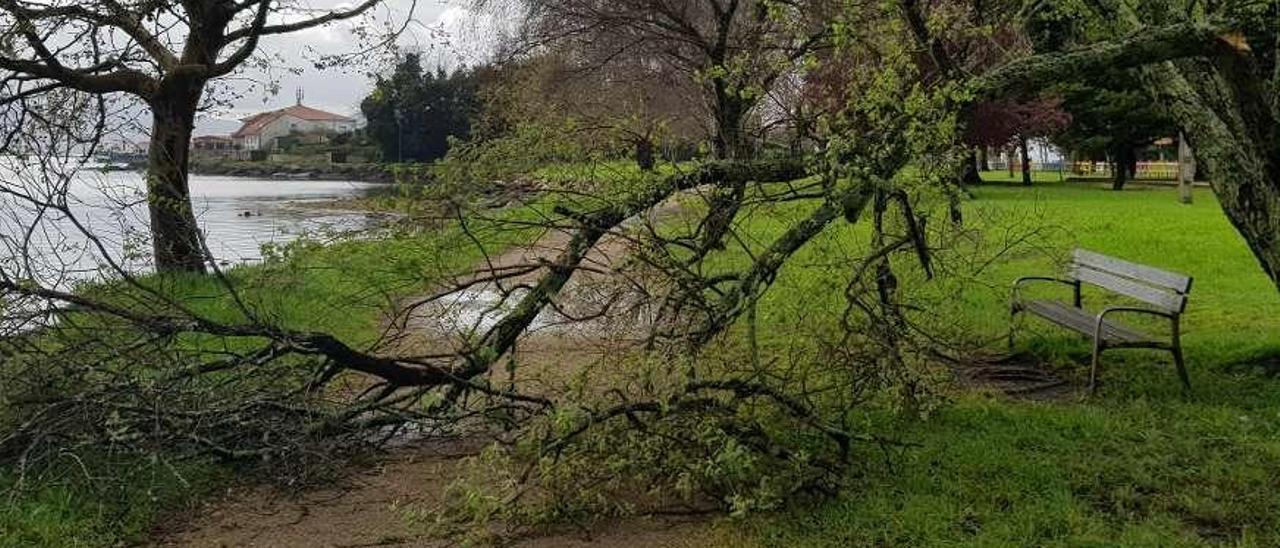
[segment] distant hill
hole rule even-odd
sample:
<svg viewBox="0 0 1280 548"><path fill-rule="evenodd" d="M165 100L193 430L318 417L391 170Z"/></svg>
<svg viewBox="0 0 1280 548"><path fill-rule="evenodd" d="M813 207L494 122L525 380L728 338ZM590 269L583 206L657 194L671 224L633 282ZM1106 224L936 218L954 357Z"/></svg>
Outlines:
<svg viewBox="0 0 1280 548"><path fill-rule="evenodd" d="M194 136L212 135L228 135L240 128L241 122L234 119L228 119L204 117L199 117L196 121L196 126L194 132Z"/></svg>

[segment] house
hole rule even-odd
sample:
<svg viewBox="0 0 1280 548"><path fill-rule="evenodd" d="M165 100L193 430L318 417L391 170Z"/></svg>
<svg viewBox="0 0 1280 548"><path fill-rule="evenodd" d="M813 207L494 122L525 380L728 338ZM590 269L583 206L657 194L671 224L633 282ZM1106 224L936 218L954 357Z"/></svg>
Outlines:
<svg viewBox="0 0 1280 548"><path fill-rule="evenodd" d="M348 117L305 106L302 103L300 94L297 104L282 109L258 114L242 119L243 126L231 135L235 145L242 150L249 151L277 149L279 138L294 134L304 134L321 135L353 132L356 128L356 121Z"/></svg>
<svg viewBox="0 0 1280 548"><path fill-rule="evenodd" d="M232 155L237 148L235 139L229 136L223 135L207 135L194 137L191 142L192 153L199 156L227 156Z"/></svg>

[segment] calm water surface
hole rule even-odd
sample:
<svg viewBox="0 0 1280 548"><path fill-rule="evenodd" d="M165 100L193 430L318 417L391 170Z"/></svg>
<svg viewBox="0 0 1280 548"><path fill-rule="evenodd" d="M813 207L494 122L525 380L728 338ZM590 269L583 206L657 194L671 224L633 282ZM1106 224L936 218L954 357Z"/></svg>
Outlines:
<svg viewBox="0 0 1280 548"><path fill-rule="evenodd" d="M317 235L368 228L381 220L366 213L317 208L316 203L363 196L388 187L382 184L345 181L285 180L193 175L190 180L193 208L211 252L219 263L226 265L259 261L264 243L286 244L302 235ZM144 271L150 268L150 246L143 176L138 172L101 172L83 170L67 178L61 188L40 178L11 175L0 180L0 190L8 189L47 197L66 192L74 219L99 238L107 254L130 270ZM62 271L75 270L71 277L82 279L99 274L103 254L67 216L10 195L0 194L0 263L9 272L19 270L43 279Z"/></svg>
<svg viewBox="0 0 1280 548"><path fill-rule="evenodd" d="M192 178L191 190L198 222L205 232L208 244L217 259L234 262L252 261L260 258L262 245L268 243L285 243L296 239L298 235L367 228L379 221L377 217L363 213L319 208L316 203L363 196L387 188L384 184L343 181L315 181L269 180L229 177L197 176Z"/></svg>

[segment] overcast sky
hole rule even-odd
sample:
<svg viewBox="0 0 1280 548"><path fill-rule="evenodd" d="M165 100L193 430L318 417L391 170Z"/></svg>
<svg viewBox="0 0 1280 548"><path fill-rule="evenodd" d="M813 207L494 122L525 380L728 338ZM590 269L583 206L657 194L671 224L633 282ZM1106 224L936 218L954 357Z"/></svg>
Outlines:
<svg viewBox="0 0 1280 548"><path fill-rule="evenodd" d="M373 64L319 70L313 63L321 54L338 54L359 51L364 45L352 31L353 22L343 22L264 40L261 52L274 59L269 70L254 69L222 83L226 87L218 96L230 98L231 107L202 115L197 124L197 134L226 134L239 128L238 119L255 113L284 107L294 103L297 90L303 90L305 105L345 115L358 115L360 102L372 87L368 74L387 68ZM474 16L465 7L466 0L418 0L415 8L413 0L386 0L371 17L373 24L410 24L397 42L402 49L422 52L427 67L439 64L448 67L481 62L490 54L492 41L492 26L479 23L492 18ZM327 4L344 5L332 0L312 0L311 4L319 8Z"/></svg>

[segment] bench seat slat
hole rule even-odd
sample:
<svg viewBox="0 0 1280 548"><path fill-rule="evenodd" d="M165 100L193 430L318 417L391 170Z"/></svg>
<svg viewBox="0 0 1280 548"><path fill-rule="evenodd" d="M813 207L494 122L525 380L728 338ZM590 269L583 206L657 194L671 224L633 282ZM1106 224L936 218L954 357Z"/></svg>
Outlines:
<svg viewBox="0 0 1280 548"><path fill-rule="evenodd" d="M1035 300L1021 304L1024 310L1061 326L1091 337L1093 336L1097 321L1096 315L1084 310L1057 301ZM1102 338L1109 343L1146 343L1155 342L1154 338L1149 335L1110 321L1103 322Z"/></svg>
<svg viewBox="0 0 1280 548"><path fill-rule="evenodd" d="M1135 280L1184 294L1189 292L1193 278L1188 276L1112 257L1084 249L1076 249L1074 253L1074 262L1079 265Z"/></svg>
<svg viewBox="0 0 1280 548"><path fill-rule="evenodd" d="M1155 306L1164 312L1182 313L1187 298L1183 294L1167 291L1107 272L1076 264L1069 273L1075 279Z"/></svg>

